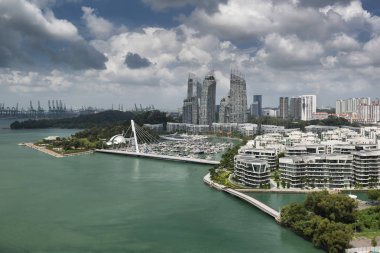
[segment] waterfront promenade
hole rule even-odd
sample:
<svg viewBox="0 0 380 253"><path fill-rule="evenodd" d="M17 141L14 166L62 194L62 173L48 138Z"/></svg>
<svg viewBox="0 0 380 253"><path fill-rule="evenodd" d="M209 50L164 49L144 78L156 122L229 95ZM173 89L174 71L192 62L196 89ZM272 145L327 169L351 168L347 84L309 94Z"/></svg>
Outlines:
<svg viewBox="0 0 380 253"><path fill-rule="evenodd" d="M233 189L224 186L214 182L211 180L210 173L208 173L203 179L204 182L210 186L217 189L228 193L243 200L252 205L256 207L265 213L269 215L274 218L277 222L280 222L280 213L272 208L252 197Z"/></svg>
<svg viewBox="0 0 380 253"><path fill-rule="evenodd" d="M97 149L96 148L95 152L111 154L119 155L123 155L130 156L147 158L156 159L162 160L177 161L192 163L210 165L217 165L221 163L219 161L202 159L173 156L163 155L153 154L143 153L131 152L120 150Z"/></svg>

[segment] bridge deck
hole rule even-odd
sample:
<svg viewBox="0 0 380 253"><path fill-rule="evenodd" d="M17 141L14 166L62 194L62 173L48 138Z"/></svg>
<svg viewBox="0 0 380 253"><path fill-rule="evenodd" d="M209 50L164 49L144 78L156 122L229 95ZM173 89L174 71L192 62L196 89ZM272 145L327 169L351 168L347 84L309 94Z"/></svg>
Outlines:
<svg viewBox="0 0 380 253"><path fill-rule="evenodd" d="M148 158L166 160L177 161L193 163L202 164L213 165L217 165L221 163L218 161L202 159L191 158L181 157L163 155L153 154L141 153L131 152L119 150L95 149L96 152L114 154L123 155L139 157L144 157Z"/></svg>
<svg viewBox="0 0 380 253"><path fill-rule="evenodd" d="M246 195L235 190L229 188L225 188L224 191L230 193L230 194L240 198L255 206L264 212L268 214L277 220L279 220L280 214L279 212L261 202L252 197Z"/></svg>

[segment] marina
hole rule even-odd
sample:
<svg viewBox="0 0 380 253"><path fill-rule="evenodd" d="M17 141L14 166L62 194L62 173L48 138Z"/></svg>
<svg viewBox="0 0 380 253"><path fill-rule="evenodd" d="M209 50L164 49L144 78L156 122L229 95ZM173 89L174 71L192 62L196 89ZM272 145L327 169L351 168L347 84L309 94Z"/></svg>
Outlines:
<svg viewBox="0 0 380 253"><path fill-rule="evenodd" d="M233 142L225 139L211 138L205 135L198 135L176 134L160 136L160 138L154 136L138 125L132 120L131 122L131 126L125 133L113 136L109 141L105 142L106 146L101 149L97 149L96 152L120 154L136 156L170 160L210 164L219 164L217 156L222 154L227 149L233 147ZM127 137L126 133L130 133L131 137Z"/></svg>

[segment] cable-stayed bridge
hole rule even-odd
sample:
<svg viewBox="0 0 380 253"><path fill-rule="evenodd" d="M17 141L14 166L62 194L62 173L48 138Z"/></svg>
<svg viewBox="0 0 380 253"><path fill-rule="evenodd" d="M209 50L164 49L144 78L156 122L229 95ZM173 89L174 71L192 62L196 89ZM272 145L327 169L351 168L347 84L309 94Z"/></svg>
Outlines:
<svg viewBox="0 0 380 253"><path fill-rule="evenodd" d="M201 164L216 165L220 163L219 161L189 157L177 156L160 154L150 153L148 149L149 145L157 143L160 141L158 136L153 135L137 124L131 119L131 124L129 128L122 134L113 136L110 141L106 143L111 149L103 149L105 148L94 150L97 152L110 154L123 155L156 159L176 161Z"/></svg>

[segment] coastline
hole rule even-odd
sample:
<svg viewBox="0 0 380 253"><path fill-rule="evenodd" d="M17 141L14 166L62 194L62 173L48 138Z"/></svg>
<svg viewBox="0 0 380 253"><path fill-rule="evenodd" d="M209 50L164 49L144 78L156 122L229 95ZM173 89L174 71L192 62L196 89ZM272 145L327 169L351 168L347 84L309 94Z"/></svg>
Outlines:
<svg viewBox="0 0 380 253"><path fill-rule="evenodd" d="M95 153L92 150L80 152L68 154L62 154L51 150L46 148L47 147L43 147L33 144L35 143L20 143L18 145L20 146L24 146L41 152L47 154L56 158L61 158L75 156L89 154Z"/></svg>

